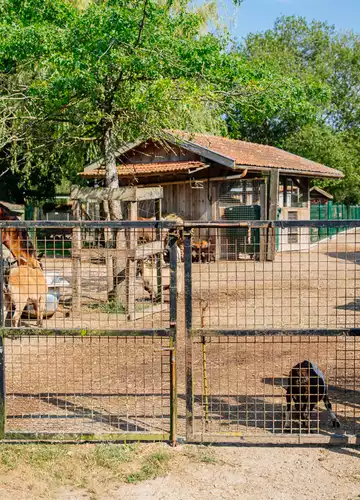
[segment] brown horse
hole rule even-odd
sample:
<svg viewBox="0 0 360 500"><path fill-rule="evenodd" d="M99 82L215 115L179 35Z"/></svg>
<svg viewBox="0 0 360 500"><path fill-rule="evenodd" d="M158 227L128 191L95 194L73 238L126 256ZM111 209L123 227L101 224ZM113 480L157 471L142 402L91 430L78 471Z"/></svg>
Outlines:
<svg viewBox="0 0 360 500"><path fill-rule="evenodd" d="M42 326L43 316L47 291L47 283L40 262L36 256L36 252L26 229L11 227L1 229L2 242L9 250L16 260L17 266L11 267L9 271L5 293L6 307L8 311L12 311L12 305L15 305L15 313L12 319L12 326L19 326L22 313L28 302L32 303L37 315L37 322L38 326ZM0 220L17 220L19 219L4 207L0 207Z"/></svg>

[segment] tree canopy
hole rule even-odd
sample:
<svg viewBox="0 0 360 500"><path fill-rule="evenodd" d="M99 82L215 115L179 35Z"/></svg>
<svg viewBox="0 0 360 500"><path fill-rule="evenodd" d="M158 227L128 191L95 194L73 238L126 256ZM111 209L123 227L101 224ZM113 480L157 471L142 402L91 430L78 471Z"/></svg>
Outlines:
<svg viewBox="0 0 360 500"><path fill-rule="evenodd" d="M360 36L351 32L339 34L333 26L316 21L310 22L303 18L293 17L284 17L277 20L274 28L263 33L251 34L237 50L253 66L267 64L283 75L284 79L291 78L295 80L302 90L295 102L283 108L281 99L274 98L271 109L265 111L261 105L255 116L248 117L247 111L236 106L232 117L228 120L230 133L234 137L275 145L310 159L344 171L346 178L340 182L329 181L321 182L339 201L360 202L360 160L358 142L360 134Z"/></svg>
<svg viewBox="0 0 360 500"><path fill-rule="evenodd" d="M143 0L138 2L119 0L4 0L0 6L0 175L11 172L18 184L14 192L18 202L20 197L49 198L64 179L73 180L85 163L102 155L105 159L107 186L118 186L115 152L119 147L141 136L161 137L162 129L174 128L228 135L236 138L275 145L348 172L340 190L333 182L326 185L340 199L357 202L360 179L358 173L359 149L357 145L360 122L360 50L359 37L353 33L341 34L327 24L307 21L301 18L281 18L272 30L248 36L243 45L235 46L225 28L209 31L204 28L213 11L213 4L201 9L190 8L186 1Z"/></svg>
<svg viewBox="0 0 360 500"><path fill-rule="evenodd" d="M37 190L38 196L45 192L47 196L64 175L71 176L78 166L100 154L105 158L108 186L115 186L118 181L114 153L118 147L142 135L158 135L164 127L219 129L222 125L221 108L238 89L246 86L241 73L242 55L227 53L229 38L226 33L216 35L202 32L203 14L189 10L185 4L177 3L176 8L168 4L152 0L133 2L114 0L91 2L80 9L65 0L7 0L1 8L0 41L1 114L0 143L3 165L9 164L13 172L21 172L21 182L28 191Z"/></svg>

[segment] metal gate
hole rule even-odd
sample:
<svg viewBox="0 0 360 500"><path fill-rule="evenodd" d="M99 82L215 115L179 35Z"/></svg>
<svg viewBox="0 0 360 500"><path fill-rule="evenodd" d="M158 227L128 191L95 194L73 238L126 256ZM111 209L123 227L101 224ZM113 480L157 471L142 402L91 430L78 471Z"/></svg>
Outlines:
<svg viewBox="0 0 360 500"><path fill-rule="evenodd" d="M191 237L199 228L220 227L217 223L195 223L188 225L185 240L186 390L186 436L188 441L219 442L223 441L304 443L309 442L331 443L356 442L360 429L360 298L357 293L360 288L360 221L299 221L295 220L270 222L248 221L249 229L262 228L261 234L266 238L266 228L278 228L279 245L288 244L287 229L297 228L301 249L277 253L273 261L257 262L253 260L219 261L215 263L193 263L191 257ZM324 374L332 407L341 425L340 429L333 428L330 418L321 401L304 416L291 401L290 418L286 421L288 377L291 369L304 360L312 361ZM334 234L334 227L342 227L336 236L314 246L311 241L311 231L320 231ZM228 228L236 229L237 223L229 223Z"/></svg>
<svg viewBox="0 0 360 500"><path fill-rule="evenodd" d="M11 440L94 441L165 440L175 443L177 422L176 361L177 253L175 235L169 235L169 264L158 273L157 256L162 254L159 243L170 225L165 222L61 222L61 228L68 228L72 233L71 239L56 235L55 222L9 222L0 222L0 439ZM4 259L3 241L8 247L10 235L17 235L18 249L12 248L14 255L19 249L30 260L34 255L27 232L31 228L38 232L37 245L45 248L46 254L42 261L42 270L36 270L46 277L47 285L43 327L36 326L36 311L29 306L23 313L20 326L12 327L5 313L5 296L10 294L16 314L22 296L38 298L42 281L37 277L37 290L32 292L29 274L22 278L21 290L10 286L11 269L22 269ZM120 250L103 247L87 247L88 239L82 236L99 227L127 232L126 241L134 243L134 248ZM155 260L148 263L147 274L136 265L153 256ZM117 276L113 274L120 261L126 264ZM110 300L109 282L116 292ZM40 229L47 229L46 236L41 239ZM51 309L55 302L57 307L55 314ZM10 266L10 274L6 274L6 265ZM147 232L147 242L143 244Z"/></svg>

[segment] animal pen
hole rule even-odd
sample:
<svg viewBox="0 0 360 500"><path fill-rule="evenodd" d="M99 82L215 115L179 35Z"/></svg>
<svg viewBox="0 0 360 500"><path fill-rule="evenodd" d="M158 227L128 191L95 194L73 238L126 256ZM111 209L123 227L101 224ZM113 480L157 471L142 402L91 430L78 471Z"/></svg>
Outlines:
<svg viewBox="0 0 360 500"><path fill-rule="evenodd" d="M4 259L0 258L0 323L0 437L5 440L98 441L163 440L175 443L179 437L191 442L355 443L360 429L359 326L360 312L358 292L360 285L359 258L360 221L290 221L184 222L184 258L179 263L177 247L180 243L171 221L130 221L112 222L62 222L60 226L76 234L70 247L47 235L47 253L41 260L44 273L59 275L71 285L58 291L58 307L54 315L45 319L41 329L25 311L20 326L9 326L3 295L10 293L4 280ZM127 232L127 238L137 246L145 232L152 232L154 251L148 254L150 277L139 271L137 251L128 254L132 265L126 265L124 279L136 313L131 315L119 295L109 299L107 257L117 250L105 247L87 248L86 230L105 229ZM334 429L321 402L310 412L308 426L293 409L286 426L286 387L291 369L304 360L310 360L320 368L324 375L333 411L340 423L340 429ZM231 258L213 261L194 259L192 241L214 229L233 230ZM298 234L301 248L276 253L259 262L237 248L237 233L250 244L266 238L266 247L273 251L275 240L282 246L283 228ZM56 229L58 225L52 221L28 222L0 221L0 244L9 228L32 230ZM170 263L161 263L161 305L159 309L157 264L152 264L152 255L159 255L159 241L163 242L167 233L169 240ZM302 235L327 230L330 236L314 244ZM156 290L152 295L144 286L144 279Z"/></svg>

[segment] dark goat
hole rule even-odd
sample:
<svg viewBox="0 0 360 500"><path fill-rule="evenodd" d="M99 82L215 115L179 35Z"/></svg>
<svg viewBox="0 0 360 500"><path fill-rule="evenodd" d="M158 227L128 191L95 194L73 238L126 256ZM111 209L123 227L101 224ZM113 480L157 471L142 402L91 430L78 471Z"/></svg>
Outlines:
<svg viewBox="0 0 360 500"><path fill-rule="evenodd" d="M294 401L295 405L295 412L300 413L300 420L307 420L310 428L310 416L313 409L317 403L323 401L332 421L333 427L340 428L340 424L332 408L328 395L328 391L324 376L320 369L311 361L305 360L293 367L289 375L286 397L287 404L286 415L285 428L289 427L291 414L291 402Z"/></svg>

